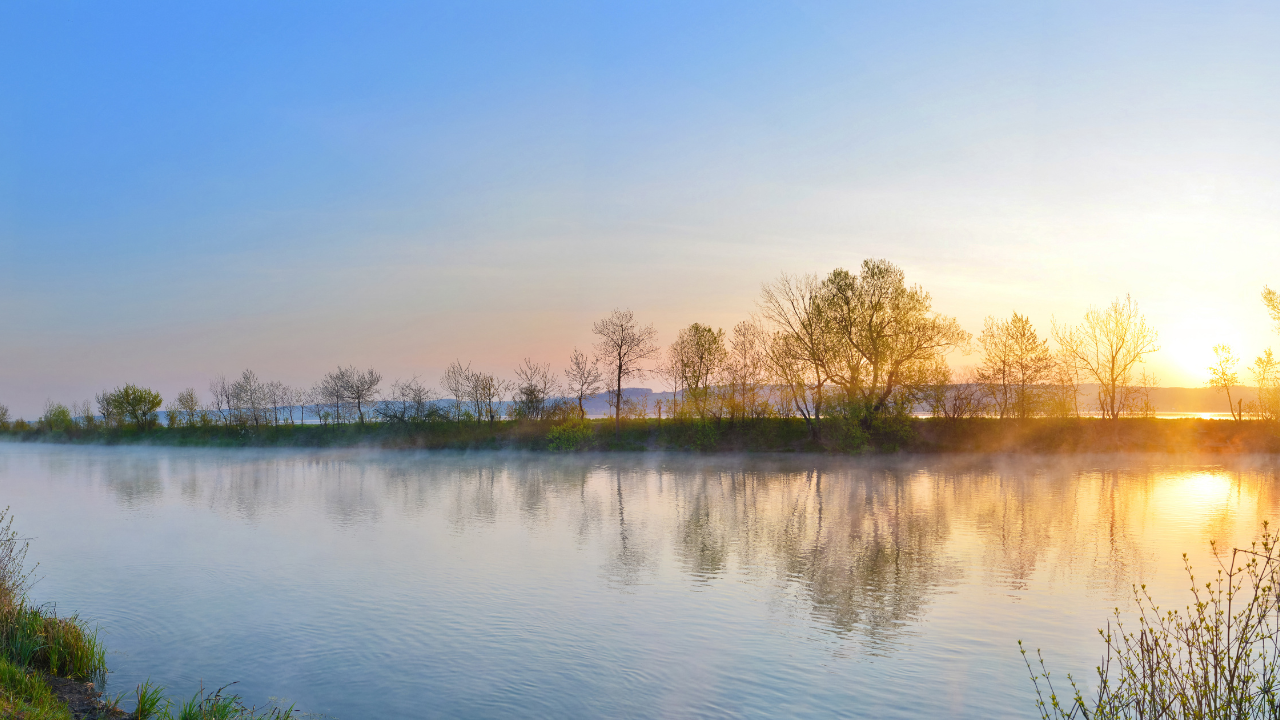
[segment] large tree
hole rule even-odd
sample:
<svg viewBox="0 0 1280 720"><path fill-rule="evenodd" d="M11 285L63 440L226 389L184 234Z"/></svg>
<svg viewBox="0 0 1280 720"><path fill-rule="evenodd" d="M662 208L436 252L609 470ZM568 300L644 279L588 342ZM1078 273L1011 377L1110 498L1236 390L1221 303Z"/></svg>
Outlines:
<svg viewBox="0 0 1280 720"><path fill-rule="evenodd" d="M593 333L598 336L595 347L599 360L609 371L608 389L612 396L615 418L615 435L620 434L620 421L623 403L623 386L625 381L632 378L642 378L647 371L641 364L657 356L660 350L656 342L656 332L652 325L639 326L631 310L614 309L609 316L593 324Z"/></svg>
<svg viewBox="0 0 1280 720"><path fill-rule="evenodd" d="M863 260L860 273L856 275L842 269L835 270L823 282L820 295L821 313L831 337L827 344L824 369L828 377L843 390L847 398L860 403L864 412L875 415L884 412L893 400L907 397L929 378L929 371L949 351L968 342L970 336L954 319L932 312L930 295L918 286L906 286L904 272L887 260ZM900 398L895 394L905 390Z"/></svg>
<svg viewBox="0 0 1280 720"><path fill-rule="evenodd" d="M1098 407L1104 418L1117 418L1128 410L1134 397L1134 371L1137 364L1143 361L1145 356L1159 349L1157 332L1148 325L1130 296L1126 296L1124 300L1117 299L1106 308L1091 307L1086 313L1082 323L1077 326L1053 326L1052 335L1062 349L1087 377L1098 384Z"/></svg>

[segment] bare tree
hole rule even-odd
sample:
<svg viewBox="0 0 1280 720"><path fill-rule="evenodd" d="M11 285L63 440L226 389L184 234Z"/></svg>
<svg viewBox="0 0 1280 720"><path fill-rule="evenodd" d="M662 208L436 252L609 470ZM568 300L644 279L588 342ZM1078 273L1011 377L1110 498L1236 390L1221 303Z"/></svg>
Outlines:
<svg viewBox="0 0 1280 720"><path fill-rule="evenodd" d="M513 370L517 378L514 389L514 394L511 410L514 417L534 419L542 419L544 411L549 401L560 392L559 384L551 371L549 363L539 364L526 357L522 365Z"/></svg>
<svg viewBox="0 0 1280 720"><path fill-rule="evenodd" d="M331 421L336 424L341 423L343 418L343 404L346 399L343 379L338 372L329 372L314 386L312 392L318 412L317 415L323 425Z"/></svg>
<svg viewBox="0 0 1280 720"><path fill-rule="evenodd" d="M421 384L416 376L406 381L397 380L392 384L388 398L378 404L375 412L385 420L402 423L419 422L431 419L436 415L435 396L433 392Z"/></svg>
<svg viewBox="0 0 1280 720"><path fill-rule="evenodd" d="M492 426L495 420L501 415L500 407L511 388L511 384L491 374L479 371L472 371L467 374L468 390L468 396L478 423L486 421Z"/></svg>
<svg viewBox="0 0 1280 720"><path fill-rule="evenodd" d="M623 403L623 383L630 378L642 378L647 371L640 364L651 359L660 352L656 342L656 332L651 325L640 327L634 318L632 311L615 309L609 316L593 324L593 333L599 336L595 347L598 359L610 369L608 388L612 395L615 418L615 435L620 434L620 425Z"/></svg>
<svg viewBox="0 0 1280 720"><path fill-rule="evenodd" d="M1078 417L1081 369L1074 356L1060 349L1054 356L1054 364L1051 370L1049 386L1046 391L1045 410L1049 415L1060 417Z"/></svg>
<svg viewBox="0 0 1280 720"><path fill-rule="evenodd" d="M989 399L983 383L978 380L977 374L971 367L955 373L944 364L934 368L930 383L924 388L921 399L932 416L948 419L960 419L980 416L985 414L989 405Z"/></svg>
<svg viewBox="0 0 1280 720"><path fill-rule="evenodd" d="M824 390L827 379L824 369L828 353L829 333L820 300L822 289L821 282L816 275L793 276L784 274L773 283L762 286L762 295L759 305L763 317L774 326L775 332L768 342L768 357L772 374L785 390L784 404L792 407L805 421L813 438L817 438L823 410Z"/></svg>
<svg viewBox="0 0 1280 720"><path fill-rule="evenodd" d="M1015 312L1009 320L998 320L989 316L979 340L984 356L983 362L977 369L977 378L987 390L1000 417L1028 418L1040 411L1044 382L1049 379L1055 363L1047 341L1039 338L1029 319Z"/></svg>
<svg viewBox="0 0 1280 720"><path fill-rule="evenodd" d="M340 367L335 376L342 389L342 393L345 399L356 404L356 410L359 423L363 425L365 421L364 406L374 406L379 392L378 387L383 377L372 368L365 371L359 371L353 365L346 368Z"/></svg>
<svg viewBox="0 0 1280 720"><path fill-rule="evenodd" d="M584 402L587 397L591 397L601 391L603 379L599 366L596 360L590 358L575 347L570 359L569 367L563 372L568 382L568 391L576 400L580 419L585 418Z"/></svg>
<svg viewBox="0 0 1280 720"><path fill-rule="evenodd" d="M721 384L726 394L726 403L731 419L739 417L762 417L771 413L768 395L768 336L758 323L749 320L738 323L730 340L726 359L722 368Z"/></svg>
<svg viewBox="0 0 1280 720"><path fill-rule="evenodd" d="M256 427L265 422L270 424L272 415L268 415L271 403L267 385L260 380L252 370L246 368L238 380L229 387L231 413L237 423L246 424L251 422Z"/></svg>
<svg viewBox="0 0 1280 720"><path fill-rule="evenodd" d="M1103 417L1117 418L1126 411L1131 395L1135 365L1143 361L1146 355L1159 349L1157 332L1148 325L1130 296L1123 300L1117 299L1105 309L1090 308L1080 326L1059 326L1054 322L1052 334L1064 353L1068 354L1087 376L1098 384L1098 404Z"/></svg>
<svg viewBox="0 0 1280 720"><path fill-rule="evenodd" d="M469 363L465 366L461 365L460 360L456 360L447 367L441 382L442 387L447 391L454 400L453 413L456 419L461 420L465 402L468 400L470 392L470 380L471 372Z"/></svg>
<svg viewBox="0 0 1280 720"><path fill-rule="evenodd" d="M1243 407L1233 402L1231 396L1231 388L1239 384L1239 378L1236 370L1239 360L1228 345L1220 344L1213 347L1216 360L1214 365L1209 367L1210 378L1206 381L1206 385L1225 392L1232 417L1238 421L1243 419Z"/></svg>

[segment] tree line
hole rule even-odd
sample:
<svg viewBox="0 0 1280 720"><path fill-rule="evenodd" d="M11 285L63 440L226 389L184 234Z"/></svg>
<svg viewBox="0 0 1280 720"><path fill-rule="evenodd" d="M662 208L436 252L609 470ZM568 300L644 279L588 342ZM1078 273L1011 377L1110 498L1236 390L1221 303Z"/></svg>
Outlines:
<svg viewBox="0 0 1280 720"><path fill-rule="evenodd" d="M307 388L262 379L248 368L235 378L218 376L209 383L207 401L189 387L165 404L157 392L131 383L96 395L93 403L48 403L37 425L49 430L102 427L147 429L158 425L162 405L168 425L175 427L454 422L492 425L500 420L582 421L586 416L585 402L603 393L616 429L629 417L725 423L772 417L800 418L814 438L834 432L856 436L883 430L920 411L939 418L1067 416L1096 413L1106 418L1151 414L1150 391L1158 382L1143 366L1146 357L1159 349L1158 336L1129 296L1088 310L1078 324L1053 322L1048 336L1040 335L1028 318L1015 312L1008 318L988 317L976 339L953 318L933 311L930 294L917 285L908 285L902 270L886 260L868 259L854 272L838 268L826 276L785 274L762 286L756 312L730 331L695 322L679 331L673 343L663 349L651 324L641 324L630 310L616 309L591 326L595 341L589 353L575 347L561 372L528 357L505 378L455 359L434 388L413 377L384 384L382 375L372 368L338 367ZM1219 345L1206 384L1224 391L1233 416L1280 419L1280 363L1268 349L1249 369L1258 391L1255 399L1231 397L1240 380L1238 360L1227 345ZM624 394L625 385L648 377L663 381L672 396L654 403ZM1280 331L1280 295L1265 287L1261 299ZM954 351L967 355L977 350L977 363L956 370L947 360ZM0 428L10 428L7 408L0 404ZM1084 397L1085 385L1095 388L1093 397Z"/></svg>

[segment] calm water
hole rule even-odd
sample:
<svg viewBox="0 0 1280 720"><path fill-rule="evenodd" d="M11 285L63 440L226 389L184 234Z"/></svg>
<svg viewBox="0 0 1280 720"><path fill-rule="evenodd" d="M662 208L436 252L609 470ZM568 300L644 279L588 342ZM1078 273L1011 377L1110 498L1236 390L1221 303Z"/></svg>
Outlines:
<svg viewBox="0 0 1280 720"><path fill-rule="evenodd" d="M64 447L0 444L0 506L11 505L43 578L32 594L100 623L111 652L109 691L127 689L148 677L183 693L235 680L248 701L287 698L306 711L344 719L401 717L1031 717L1035 711L1016 639L1044 648L1054 669L1087 675L1100 653L1095 629L1129 596L1131 582L1147 582L1158 597L1184 603L1183 550L1207 567L1209 539L1227 546L1252 539L1262 519L1279 517L1276 467L1271 460L1204 461L1138 457L874 461L626 455L578 457Z"/></svg>

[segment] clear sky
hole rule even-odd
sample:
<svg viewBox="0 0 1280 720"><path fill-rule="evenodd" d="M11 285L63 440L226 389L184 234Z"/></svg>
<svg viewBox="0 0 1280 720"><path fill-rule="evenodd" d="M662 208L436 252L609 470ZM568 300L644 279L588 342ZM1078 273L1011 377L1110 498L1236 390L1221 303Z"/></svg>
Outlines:
<svg viewBox="0 0 1280 720"><path fill-rule="evenodd" d="M264 378L306 385L337 364L374 365L389 378L418 374L431 383L454 357L503 373L526 355L562 366L573 345L589 346L591 322L615 307L630 307L668 342L690 321L729 327L753 311L761 283L783 271L824 273L874 257L890 258L933 294L935 307L977 333L985 316L1022 312L1046 335L1052 318L1076 322L1087 307L1130 292L1160 332L1164 350L1151 360L1164 385L1199 385L1215 343L1232 342L1246 359L1279 342L1257 296L1280 280L1280 2L957 2L332 3L218 2L9 2L0 9L0 402L31 418L48 398L69 403L127 381L153 386L166 395L251 366Z"/></svg>

